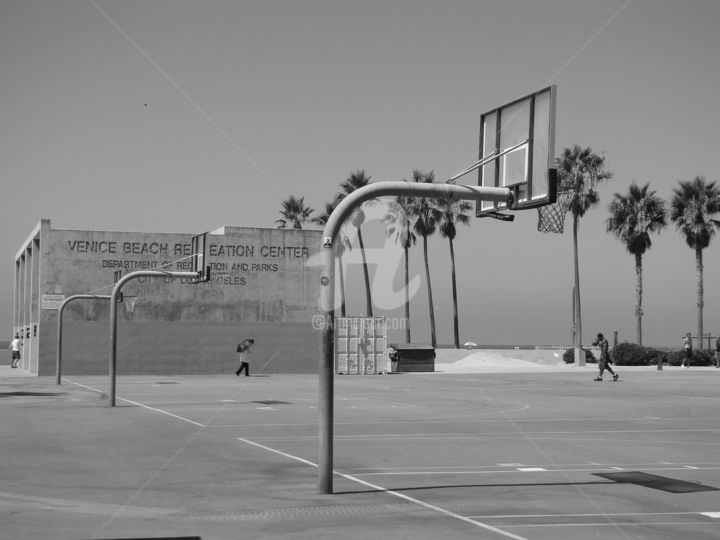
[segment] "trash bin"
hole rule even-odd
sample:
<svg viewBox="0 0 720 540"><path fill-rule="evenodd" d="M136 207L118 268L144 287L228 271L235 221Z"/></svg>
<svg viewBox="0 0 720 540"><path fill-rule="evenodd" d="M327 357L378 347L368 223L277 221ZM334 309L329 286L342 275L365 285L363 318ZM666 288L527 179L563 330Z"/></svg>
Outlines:
<svg viewBox="0 0 720 540"><path fill-rule="evenodd" d="M435 355L435 348L429 345L421 344L389 344L393 350L389 354L391 362L392 372L434 372Z"/></svg>

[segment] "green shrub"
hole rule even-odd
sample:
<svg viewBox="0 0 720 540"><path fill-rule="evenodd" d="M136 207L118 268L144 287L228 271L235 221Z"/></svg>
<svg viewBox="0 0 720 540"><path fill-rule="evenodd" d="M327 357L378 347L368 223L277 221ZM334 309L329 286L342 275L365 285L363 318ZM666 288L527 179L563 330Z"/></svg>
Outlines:
<svg viewBox="0 0 720 540"><path fill-rule="evenodd" d="M647 348L646 350L648 354L648 365L657 365L659 361L663 363L667 363L667 355L668 355L667 351L662 351L655 349L651 348Z"/></svg>
<svg viewBox="0 0 720 540"><path fill-rule="evenodd" d="M620 343L611 351L611 358L616 365L637 366L650 365L650 356L648 350L643 346L632 343Z"/></svg>
<svg viewBox="0 0 720 540"><path fill-rule="evenodd" d="M574 355L574 348L567 348L563 354L563 359L564 363L569 364L574 363L575 360ZM585 358L586 363L597 363L597 360L591 350L582 348L585 353Z"/></svg>
<svg viewBox="0 0 720 540"><path fill-rule="evenodd" d="M693 350L693 355L691 361L691 366L710 366L715 364L714 352L710 350L697 350ZM682 364L684 357L684 352L680 350L676 351L672 351L667 354L667 359L668 365L675 366L679 366Z"/></svg>

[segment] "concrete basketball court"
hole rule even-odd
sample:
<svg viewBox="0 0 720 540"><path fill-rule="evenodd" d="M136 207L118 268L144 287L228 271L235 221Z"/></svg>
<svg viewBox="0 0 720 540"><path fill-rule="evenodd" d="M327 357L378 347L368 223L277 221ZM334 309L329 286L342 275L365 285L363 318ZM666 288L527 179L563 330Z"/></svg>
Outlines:
<svg viewBox="0 0 720 540"><path fill-rule="evenodd" d="M438 363L436 373L335 377L334 495L318 495L318 377L307 375L117 377L118 407L107 408L108 376L69 377L58 387L52 377L32 377L22 371L0 366L1 429L0 526L3 539L124 539L198 537L205 540L318 538L501 539L637 539L718 538L720 524L720 368L619 368L620 381L592 382L597 368L495 360L484 363L449 359Z"/></svg>

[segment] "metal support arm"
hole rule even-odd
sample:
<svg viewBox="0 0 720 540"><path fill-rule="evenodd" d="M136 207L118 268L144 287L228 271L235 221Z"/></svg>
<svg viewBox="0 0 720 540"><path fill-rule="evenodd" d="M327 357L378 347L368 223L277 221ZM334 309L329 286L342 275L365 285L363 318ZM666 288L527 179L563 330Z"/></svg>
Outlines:
<svg viewBox="0 0 720 540"><path fill-rule="evenodd" d="M192 280L198 278L198 272L192 272L147 270L131 272L120 278L113 288L111 295L110 318L111 343L110 346L110 367L109 365L110 380L109 407L115 407L116 397L116 370L117 348L117 299L124 285L131 280L143 277L174 278L172 279L187 278Z"/></svg>
<svg viewBox="0 0 720 540"><path fill-rule="evenodd" d="M323 323L320 339L321 354L319 368L319 455L318 460L319 482L319 492L323 494L333 493L333 449L334 351L334 272L335 262L333 244L343 222L351 215L352 211L366 201L381 196L405 196L455 200L497 201L511 204L513 194L509 188L455 185L450 183L437 184L431 183L389 182L381 182L364 186L353 192L340 202L330 216L324 228L321 252L321 270L319 302Z"/></svg>

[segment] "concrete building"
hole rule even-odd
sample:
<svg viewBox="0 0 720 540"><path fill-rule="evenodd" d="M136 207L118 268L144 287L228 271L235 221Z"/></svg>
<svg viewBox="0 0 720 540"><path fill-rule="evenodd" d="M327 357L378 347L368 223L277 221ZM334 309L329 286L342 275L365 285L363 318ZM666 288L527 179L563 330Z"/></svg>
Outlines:
<svg viewBox="0 0 720 540"><path fill-rule="evenodd" d="M208 234L208 261L211 268L211 282L195 284L186 279L142 278L130 281L123 287L124 301L118 304L117 374L232 374L236 368L235 346L242 337L254 337L252 373L312 373L317 371L319 345L317 332L312 328L312 318L317 312L320 267L313 264L313 255L320 250L321 231L223 227ZM158 269L190 271L191 234L61 230L52 228L49 220L41 220L15 255L14 330L23 337L23 368L37 375L54 375L56 366L58 308L65 298L78 294L111 295L115 272ZM108 374L110 349L109 302L107 298L72 300L63 311L63 374Z"/></svg>

